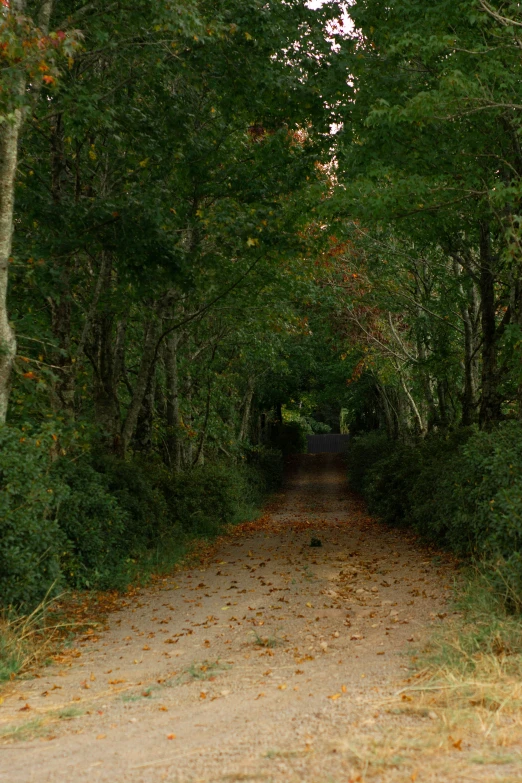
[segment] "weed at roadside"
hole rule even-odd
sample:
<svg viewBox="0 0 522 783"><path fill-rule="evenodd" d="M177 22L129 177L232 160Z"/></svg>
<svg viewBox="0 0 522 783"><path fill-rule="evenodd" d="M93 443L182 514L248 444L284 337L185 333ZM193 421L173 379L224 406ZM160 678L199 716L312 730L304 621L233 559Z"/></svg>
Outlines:
<svg viewBox="0 0 522 783"><path fill-rule="evenodd" d="M272 649L285 644L284 640L277 636L278 631L277 629L273 635L266 636L262 636L255 630L252 631L254 638L254 644L263 647Z"/></svg>
<svg viewBox="0 0 522 783"><path fill-rule="evenodd" d="M212 680L218 675L232 667L230 665L223 663L218 660L211 662L206 660L200 663L192 663L181 672L176 678L166 681L163 685L170 687L194 681Z"/></svg>
<svg viewBox="0 0 522 783"><path fill-rule="evenodd" d="M32 666L44 664L55 647L59 636L75 624L67 622L58 622L53 617L51 611L59 597L51 600L47 596L29 615L17 616L13 610L6 610L0 616L0 682L12 679L18 674L28 671Z"/></svg>

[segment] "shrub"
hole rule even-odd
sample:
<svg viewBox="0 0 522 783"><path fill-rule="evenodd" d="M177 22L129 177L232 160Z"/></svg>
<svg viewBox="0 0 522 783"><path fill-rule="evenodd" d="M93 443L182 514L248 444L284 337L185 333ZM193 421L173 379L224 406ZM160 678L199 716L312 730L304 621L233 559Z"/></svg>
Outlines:
<svg viewBox="0 0 522 783"><path fill-rule="evenodd" d="M384 455L389 453L393 445L387 438L385 433L378 431L373 431L355 437L350 440L349 449L347 453L347 461L349 469L349 476L352 487L364 493L368 477L369 471Z"/></svg>
<svg viewBox="0 0 522 783"><path fill-rule="evenodd" d="M281 451L277 449L272 449L262 446L251 447L251 449L247 454L247 464L251 469L249 477L250 484L257 487L258 494L253 500L254 504L262 502L264 496L274 491L280 487L282 481L283 471L283 456Z"/></svg>
<svg viewBox="0 0 522 783"><path fill-rule="evenodd" d="M171 479L171 474L161 462L153 457L147 463L143 458L124 461L116 458L104 456L96 458L94 463L97 470L104 475L109 492L113 495L126 517L125 529L126 551L136 552L146 549L169 531L169 509L166 497Z"/></svg>
<svg viewBox="0 0 522 783"><path fill-rule="evenodd" d="M470 556L487 563L490 577L512 606L522 606L522 425L518 422L506 422L490 433L465 429L451 434L430 436L420 443L400 444L380 440L381 455L377 449L379 438L374 434L355 438L349 462L352 467L352 477L368 499L370 510L390 524L409 524L424 536L464 556Z"/></svg>
<svg viewBox="0 0 522 783"><path fill-rule="evenodd" d="M111 457L82 454L76 461L59 454L55 436L50 428L37 431L4 427L0 431L0 605L32 608L51 591L67 585L77 588L124 588L136 574L153 569L165 554L170 564L185 551L187 541L194 537L215 535L227 524L252 511L280 481L282 470L281 452L263 448L252 449L241 463L211 463L174 475L155 456L124 461Z"/></svg>
<svg viewBox="0 0 522 783"><path fill-rule="evenodd" d="M110 491L108 478L98 472L89 464L77 464L63 461L55 470L68 488L68 493L58 509L57 520L64 539L61 548L61 566L67 583L76 588L104 588L113 586L115 569L129 551L127 533L130 517Z"/></svg>
<svg viewBox="0 0 522 783"><path fill-rule="evenodd" d="M35 431L4 426L0 430L0 595L2 604L21 606L36 605L47 593L54 584L57 588L61 578L59 555L62 536L56 520L56 511L66 495L66 487L50 471L50 454L55 445L51 431Z"/></svg>
<svg viewBox="0 0 522 783"><path fill-rule="evenodd" d="M215 463L197 467L174 476L170 490L169 505L175 510L176 518L185 532L192 535L205 536L215 535L224 524L233 522L238 510L244 503L244 499L249 496L249 488L245 472L235 466L222 463Z"/></svg>

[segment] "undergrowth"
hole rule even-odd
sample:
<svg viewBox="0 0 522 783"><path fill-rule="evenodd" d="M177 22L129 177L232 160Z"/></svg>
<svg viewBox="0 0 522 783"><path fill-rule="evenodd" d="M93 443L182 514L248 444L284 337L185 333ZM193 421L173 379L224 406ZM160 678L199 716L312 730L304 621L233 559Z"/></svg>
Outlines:
<svg viewBox="0 0 522 783"><path fill-rule="evenodd" d="M30 613L25 615L18 615L13 610L5 609L0 616L0 683L12 679L18 674L25 672L38 665L42 664L56 648L58 641L73 630L75 623L65 620L58 620L57 615L52 612L55 602L47 597Z"/></svg>
<svg viewBox="0 0 522 783"><path fill-rule="evenodd" d="M507 421L491 432L481 432L470 428L449 432L434 433L422 440L390 441L379 432L359 436L353 440L349 455L350 479L353 486L364 494L371 513L390 525L411 527L424 538L452 551L459 556L485 564L490 584L512 613L522 612L522 424L517 421Z"/></svg>
<svg viewBox="0 0 522 783"><path fill-rule="evenodd" d="M279 483L282 472L282 453L262 447L252 448L236 460L216 460L179 472L169 469L157 455L137 456L124 460L103 454L77 453L74 459L56 454L54 431L4 428L0 432L0 607L14 606L22 615L30 612L49 591L125 589L129 584L146 581L152 573L167 571L187 553L193 540L212 539L229 525L250 518L266 497Z"/></svg>
<svg viewBox="0 0 522 783"><path fill-rule="evenodd" d="M417 672L400 694L401 706L399 711L415 715L427 715L437 723L438 729L453 738L454 745L459 751L463 742L473 746L479 745L486 755L517 748L522 739L522 623L520 617L509 612L487 570L475 568L464 576L464 581L459 586L452 618L441 623L426 646L415 659Z"/></svg>
<svg viewBox="0 0 522 783"><path fill-rule="evenodd" d="M227 472L221 468L205 471L206 480L215 479L221 470L221 488L211 487L210 483L202 490L200 472L190 478L193 489L192 499L185 497L185 508L192 503L192 509L200 509L199 524L174 525L152 545L113 560L109 579L103 579L101 587L110 587L111 591L97 592L81 581L78 586L85 588L53 597L54 585L49 588L46 596L32 611L24 612L19 608L5 607L0 616L0 683L36 668L78 633L93 624L91 617L95 615L97 620L111 608L117 592L144 586L154 579L170 573L182 562L190 562L192 558L198 558L208 542L226 530L228 526L255 519L259 512L253 502L261 502L269 487L276 486L277 474L276 469L268 482L252 468L257 486L252 478L249 491L242 483L243 495L229 492ZM182 476L177 485L184 486ZM215 498L221 491L221 501ZM224 503L229 503L228 509L223 509ZM198 500L198 487L202 495ZM208 524L204 515L208 514Z"/></svg>
<svg viewBox="0 0 522 783"><path fill-rule="evenodd" d="M520 778L522 735L522 623L518 617L509 612L486 571L476 568L463 573L456 587L454 613L440 623L425 646L413 655L414 666L403 687L391 697L377 703L376 707L390 716L377 733L363 725L351 729L345 739L334 743L335 750L343 755L361 774L351 779L365 781L377 779L386 783L402 783L406 780L497 780L503 783L516 783Z"/></svg>

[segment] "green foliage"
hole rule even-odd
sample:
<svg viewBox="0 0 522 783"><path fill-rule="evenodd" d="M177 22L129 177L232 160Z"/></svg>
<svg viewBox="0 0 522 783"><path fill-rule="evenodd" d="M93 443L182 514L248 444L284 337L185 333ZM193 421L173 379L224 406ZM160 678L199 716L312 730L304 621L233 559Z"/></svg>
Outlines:
<svg viewBox="0 0 522 783"><path fill-rule="evenodd" d="M273 449L262 446L257 446L251 448L247 455L247 464L250 469L252 477L250 482L253 487L257 487L259 498L276 490L280 487L282 481L283 471L283 463L282 452L277 449Z"/></svg>
<svg viewBox="0 0 522 783"><path fill-rule="evenodd" d="M373 433L355 438L350 458L352 478L368 499L370 510L391 525L410 525L424 537L450 549L463 556L469 556L486 563L490 581L509 604L518 609L522 607L522 425L517 422L505 422L492 432L480 432L466 429L447 435L437 435L420 442L398 443L383 440L381 436Z"/></svg>
<svg viewBox="0 0 522 783"><path fill-rule="evenodd" d="M451 626L441 628L428 649L428 655L423 657L423 664L426 660L438 666L448 666L467 675L474 674L482 668L484 656L494 658L499 668L516 675L519 679L522 669L522 636L520 632L520 618L514 616L505 595L498 590L497 568L471 568L464 573L464 581L459 586L459 592L455 607L460 615L457 621L457 639L453 638Z"/></svg>
<svg viewBox="0 0 522 783"><path fill-rule="evenodd" d="M52 462L50 454L55 444L51 433L31 434L5 427L0 432L0 504L0 591L2 605L33 607L51 590L66 585L76 588L123 588L134 578L173 563L183 555L195 537L212 537L229 524L252 512L280 482L282 469L281 452L260 448L252 451L248 460L241 464L214 462L175 474L169 471L158 461L128 460L100 457L90 461L85 457L74 463L63 458Z"/></svg>
<svg viewBox="0 0 522 783"><path fill-rule="evenodd" d="M113 586L115 570L119 567L122 556L126 549L127 534L131 517L125 511L109 488L107 477L99 473L89 464L76 464L63 461L58 467L56 471L69 490L58 511L56 519L64 539L60 553L61 568L65 579L70 586L77 588L101 588Z"/></svg>
<svg viewBox="0 0 522 783"><path fill-rule="evenodd" d="M65 486L51 474L49 454L56 448L53 433L45 429L39 430L10 428L0 426L0 593L2 605L21 604L35 605L44 597L52 585L56 585L62 580L58 553L63 538L56 519L57 510L67 495Z"/></svg>
<svg viewBox="0 0 522 783"><path fill-rule="evenodd" d="M349 451L347 453L347 458L349 469L349 478L351 486L355 489L366 493L366 484L369 472L383 457L389 450L390 446L385 433L377 430L351 438Z"/></svg>
<svg viewBox="0 0 522 783"><path fill-rule="evenodd" d="M239 511L247 505L256 494L249 483L247 470L221 462L197 467L179 474L174 477L170 490L169 504L175 509L176 519L184 532L193 536L210 537L217 534L224 525L234 522Z"/></svg>

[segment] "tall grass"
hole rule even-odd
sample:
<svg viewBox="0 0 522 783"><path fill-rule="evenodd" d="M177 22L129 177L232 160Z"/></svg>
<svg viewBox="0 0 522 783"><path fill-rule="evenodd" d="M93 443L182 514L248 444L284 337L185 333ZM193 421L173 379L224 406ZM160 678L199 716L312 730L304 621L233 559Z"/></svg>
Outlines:
<svg viewBox="0 0 522 783"><path fill-rule="evenodd" d="M65 632L71 630L75 624L67 621L58 622L52 610L60 596L49 600L49 593L31 613L20 616L11 608L5 609L0 615L0 682L13 679L18 675L28 671L44 662L56 648L59 640L63 638Z"/></svg>

